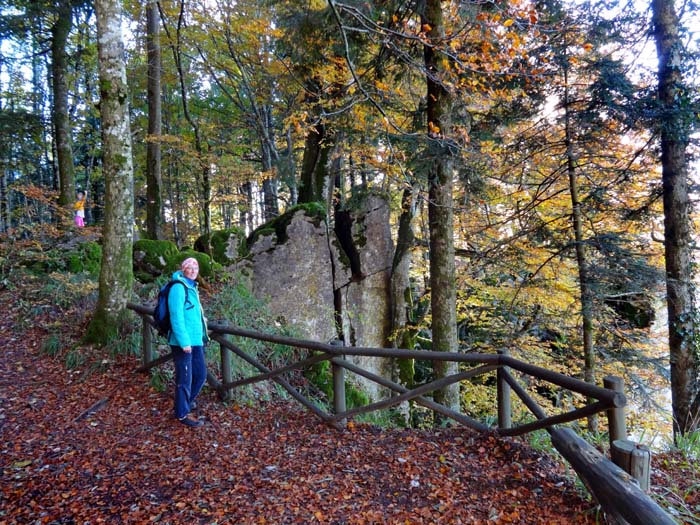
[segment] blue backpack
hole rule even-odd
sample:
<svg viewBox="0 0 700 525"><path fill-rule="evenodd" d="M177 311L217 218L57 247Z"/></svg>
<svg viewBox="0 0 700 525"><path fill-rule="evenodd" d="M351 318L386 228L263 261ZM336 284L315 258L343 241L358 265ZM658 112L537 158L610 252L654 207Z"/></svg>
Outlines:
<svg viewBox="0 0 700 525"><path fill-rule="evenodd" d="M171 331L171 324L168 303L168 297L171 287L175 284L180 284L185 287L185 303L187 303L187 287L183 282L176 280L171 280L159 290L157 302L152 314L154 325L159 335L168 339Z"/></svg>

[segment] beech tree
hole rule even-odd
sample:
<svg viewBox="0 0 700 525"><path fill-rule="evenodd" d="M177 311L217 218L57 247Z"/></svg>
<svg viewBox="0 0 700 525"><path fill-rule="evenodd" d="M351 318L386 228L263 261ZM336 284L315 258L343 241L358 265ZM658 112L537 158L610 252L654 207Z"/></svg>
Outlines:
<svg viewBox="0 0 700 525"><path fill-rule="evenodd" d="M100 109L102 124L103 171L106 185L105 198L105 214L103 230L103 254L99 282L99 294L95 313L86 332L86 340L90 342L105 343L117 335L121 323L127 314L126 303L131 296L133 280L132 253L134 213L133 208L133 178L132 151L123 40L121 26L122 19L121 2L117 0L95 0L97 23L100 93Z"/></svg>

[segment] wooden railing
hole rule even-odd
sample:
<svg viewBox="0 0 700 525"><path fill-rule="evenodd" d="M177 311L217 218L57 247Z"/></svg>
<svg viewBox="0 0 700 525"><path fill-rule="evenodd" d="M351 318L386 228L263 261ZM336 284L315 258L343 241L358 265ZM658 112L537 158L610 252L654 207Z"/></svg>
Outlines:
<svg viewBox="0 0 700 525"><path fill-rule="evenodd" d="M640 488L639 481L607 459L570 429L555 426L606 411L611 447L627 442L624 409L626 403L621 379L613 377L606 378L604 388L515 359L504 352L498 354L462 353L396 349L348 347L257 332L220 323L209 323L210 337L220 344L221 367L219 380L210 370L207 377L208 384L216 390L222 399L230 399L232 389L245 385L268 380L276 382L301 404L330 426L342 430L348 418L412 401L465 426L483 432L495 432L504 436L515 436L541 429L548 430L554 446L573 467L607 514L619 523L664 525L677 523ZM494 428L425 397L430 392L496 370L498 425ZM475 365L469 369L409 389L401 385L366 370L346 360L345 356L364 356L453 362ZM333 378L333 413L326 412L292 386L282 375L293 370L300 370L326 360L331 363ZM511 369L584 396L593 402L582 407L549 417L513 375ZM230 340L231 335L309 350L313 353L305 359L271 370L253 356L249 355ZM397 394L365 406L347 409L345 397L345 371L353 372ZM147 371L173 358L171 354L155 356L153 352L151 308L129 302L128 307L142 316L142 350L143 362L138 371ZM534 421L513 426L511 415L512 392L516 394L535 417ZM233 380L232 355L236 355L259 371L256 376ZM648 463L645 474L648 480Z"/></svg>

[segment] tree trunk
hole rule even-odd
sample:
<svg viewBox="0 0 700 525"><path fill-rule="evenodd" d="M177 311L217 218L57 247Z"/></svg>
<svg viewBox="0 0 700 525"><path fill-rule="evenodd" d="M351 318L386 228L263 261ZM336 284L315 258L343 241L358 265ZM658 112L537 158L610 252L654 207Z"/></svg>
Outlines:
<svg viewBox="0 0 700 525"><path fill-rule="evenodd" d="M132 245L134 216L133 201L134 197L132 155L128 101L123 42L121 28L121 2L117 0L95 0L97 20L99 77L100 83L100 110L102 127L103 167L105 182L105 213L103 231L103 253L99 284L99 293L96 311L86 334L86 341L104 344L117 336L120 325L127 313L125 306L132 293L133 274L132 263Z"/></svg>
<svg viewBox="0 0 700 525"><path fill-rule="evenodd" d="M188 93L182 59L181 47L181 32L184 22L184 10L185 4L184 0L180 0L180 11L175 39L169 36L170 42L174 41L172 48L173 56L177 70L183 111L185 118L192 128L195 142L194 146L197 153L197 160L202 172L194 172L200 196L200 201L202 208L203 221L200 233L204 235L207 240L207 253L211 252L209 242L211 235L211 172L208 153L205 149L207 143L202 137L199 123L192 115L189 110Z"/></svg>
<svg viewBox="0 0 700 525"><path fill-rule="evenodd" d="M266 222L271 220L278 216L279 212L277 196L277 179L268 176L272 173L273 163L273 155L275 154L270 143L261 139L262 159L262 166L263 172L268 175L263 181L263 217Z"/></svg>
<svg viewBox="0 0 700 525"><path fill-rule="evenodd" d="M62 0L57 4L56 20L51 30L52 36L51 49L52 61L51 68L53 99L52 117L55 136L55 142L59 180L59 205L71 210L74 198L75 188L74 165L71 138L71 129L68 111L68 89L66 76L68 67L66 50L68 37L72 27L72 13L70 0Z"/></svg>
<svg viewBox="0 0 700 525"><path fill-rule="evenodd" d="M147 234L150 239L161 239L163 234L162 229L163 222L162 199L161 150L160 142L161 134L161 57L160 34L160 18L156 0L150 0L146 7L147 29L148 80L147 84L148 112L147 170L146 172L147 192L146 220Z"/></svg>
<svg viewBox="0 0 700 525"><path fill-rule="evenodd" d="M393 259L390 285L391 325L391 343L394 348L412 349L416 331L407 327L410 318L412 307L412 293L410 283L409 272L411 264L411 249L414 244L414 235L412 223L416 213L416 191L410 186L404 189L402 197L402 210L399 219L399 225L396 248ZM412 359L396 359L393 381L408 386L412 384L413 380L414 364Z"/></svg>
<svg viewBox="0 0 700 525"><path fill-rule="evenodd" d="M421 26L430 28L428 35L430 43L424 46L424 58L426 67L428 132L430 141L431 165L429 176L429 207L428 211L430 235L430 277L433 349L437 351L457 351L458 343L456 321L456 308L453 211L453 165L450 149L446 142L451 130L452 96L439 81L440 73L444 68L442 57L433 46L444 40L444 24L440 0L426 0L424 13L421 17ZM458 411L460 407L459 384L454 384L434 392L434 400ZM456 373L458 365L444 361L433 362L434 380Z"/></svg>
<svg viewBox="0 0 700 525"><path fill-rule="evenodd" d="M307 132L306 136L300 178L298 201L300 203L316 202L323 201L322 190L324 186L320 186L317 182L319 178L323 179L323 175L327 170L326 162L328 153L324 154L324 149L327 153L326 136L326 129L324 123L319 123Z"/></svg>
<svg viewBox="0 0 700 525"><path fill-rule="evenodd" d="M565 138L567 169L570 195L572 206L572 218L575 241L575 250L578 269L581 306L584 364L584 380L592 384L596 384L595 371L595 357L593 345L593 292L588 277L587 263L584 243L580 201L578 193L578 184L576 174L576 166L573 148L573 131L571 125L571 111L567 70L564 74L564 84ZM588 430L597 433L598 421L597 415L592 415L587 418Z"/></svg>
<svg viewBox="0 0 700 525"><path fill-rule="evenodd" d="M659 62L658 77L658 94L661 110L660 123L662 176L664 215L666 279L674 437L700 429L700 337L697 318L698 314L693 295L692 244L689 212L687 144L689 139L688 120L683 117L682 110L691 111L683 106L683 100L686 96L681 70L682 59L681 55L682 45L679 35L679 20L675 11L673 0L652 0L652 20Z"/></svg>
<svg viewBox="0 0 700 525"><path fill-rule="evenodd" d="M240 212L239 225L248 235L252 232L254 227L253 214L253 207L252 184L249 182L245 182L240 188L240 193L242 197L242 201L240 205Z"/></svg>

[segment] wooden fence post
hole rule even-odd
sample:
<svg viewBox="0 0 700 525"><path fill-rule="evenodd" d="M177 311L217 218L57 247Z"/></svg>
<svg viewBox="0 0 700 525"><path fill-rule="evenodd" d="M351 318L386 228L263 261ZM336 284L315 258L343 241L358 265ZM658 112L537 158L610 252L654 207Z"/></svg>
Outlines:
<svg viewBox="0 0 700 525"><path fill-rule="evenodd" d="M609 434L609 439L611 450L614 442L618 440L627 440L625 414L625 407L618 408L614 407L607 410L607 414ZM623 379L617 376L605 376L603 380L604 387L615 391L624 394L624 383Z"/></svg>
<svg viewBox="0 0 700 525"><path fill-rule="evenodd" d="M345 380L345 369L341 366L331 362L333 378L333 401L335 414L339 414L346 411ZM330 343L334 346L344 346L344 342L341 340L335 340ZM345 426L347 422L347 419L343 419L338 422L341 426Z"/></svg>
<svg viewBox="0 0 700 525"><path fill-rule="evenodd" d="M141 315L142 325L142 357L143 365L146 366L150 364L153 360L152 335L151 326L146 315Z"/></svg>
<svg viewBox="0 0 700 525"><path fill-rule="evenodd" d="M644 445L638 444L629 440L615 440L611 447L611 457L613 462L624 470L637 480L641 490L648 493L650 486L650 474L651 452L649 448Z"/></svg>
<svg viewBox="0 0 700 525"><path fill-rule="evenodd" d="M497 392L498 414L498 425L499 429L508 429L512 426L511 403L511 389L510 384L506 381L505 374L502 367L497 370ZM508 349L498 349L499 355L508 355L509 353Z"/></svg>
<svg viewBox="0 0 700 525"><path fill-rule="evenodd" d="M227 384L232 382L232 357L231 352L222 345L220 345L221 374L222 378L222 384ZM228 401L232 399L232 393L230 389L226 388L221 390L219 394L220 399L224 401ZM223 338L228 339L228 335L224 335Z"/></svg>

